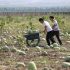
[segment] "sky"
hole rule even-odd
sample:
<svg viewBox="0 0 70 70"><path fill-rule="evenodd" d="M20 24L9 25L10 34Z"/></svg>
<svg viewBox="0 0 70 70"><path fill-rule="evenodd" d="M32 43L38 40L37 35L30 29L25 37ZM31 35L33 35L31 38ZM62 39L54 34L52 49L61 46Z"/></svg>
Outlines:
<svg viewBox="0 0 70 70"><path fill-rule="evenodd" d="M55 6L53 7L60 6L58 7L65 6L70 7L70 0L0 0L0 8L1 6L5 7L3 6L7 7L5 6L12 7L48 7L53 6L51 7Z"/></svg>

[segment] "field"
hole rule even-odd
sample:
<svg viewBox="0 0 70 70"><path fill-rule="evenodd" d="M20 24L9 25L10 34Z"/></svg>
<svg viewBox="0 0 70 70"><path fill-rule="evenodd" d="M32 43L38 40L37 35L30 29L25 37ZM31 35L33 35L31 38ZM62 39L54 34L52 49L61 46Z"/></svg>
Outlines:
<svg viewBox="0 0 70 70"><path fill-rule="evenodd" d="M70 14L63 14L59 13L61 14L53 14L56 18L59 24L60 30L61 28L60 33L61 39L63 43L63 45L58 47L57 46L55 47L48 47L45 39L45 35L42 31L44 30L44 27L40 24L38 20L40 16L45 18L45 20L49 21L51 25L52 25L52 24L49 19L48 17L52 14L44 15L36 16L38 15L34 16L35 15L20 16L0 16L0 70L28 70L28 66L29 62L33 61L33 63L34 61L37 67L37 70L70 70L70 63L70 58L68 63L67 61L68 64L69 62L69 65L64 63L65 62L65 57L70 56ZM27 46L26 42L26 38L24 37L25 33L29 31L31 28L34 32L35 30L40 32L40 42L38 46L33 47Z"/></svg>

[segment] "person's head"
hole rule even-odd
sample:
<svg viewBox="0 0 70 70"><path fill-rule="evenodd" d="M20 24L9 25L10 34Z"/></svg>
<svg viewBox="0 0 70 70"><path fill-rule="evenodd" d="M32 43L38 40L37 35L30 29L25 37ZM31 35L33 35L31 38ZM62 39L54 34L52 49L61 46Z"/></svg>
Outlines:
<svg viewBox="0 0 70 70"><path fill-rule="evenodd" d="M43 18L39 18L39 22L42 23L44 22L44 19Z"/></svg>
<svg viewBox="0 0 70 70"><path fill-rule="evenodd" d="M55 16L50 16L49 19L53 22L55 18L53 17Z"/></svg>

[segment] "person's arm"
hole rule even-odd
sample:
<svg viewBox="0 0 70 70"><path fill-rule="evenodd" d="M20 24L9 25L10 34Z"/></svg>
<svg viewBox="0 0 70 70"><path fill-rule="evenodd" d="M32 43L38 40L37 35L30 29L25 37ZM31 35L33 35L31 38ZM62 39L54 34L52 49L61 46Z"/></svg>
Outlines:
<svg viewBox="0 0 70 70"><path fill-rule="evenodd" d="M52 29L56 27L54 26L57 26L57 24L54 24L52 27Z"/></svg>
<svg viewBox="0 0 70 70"><path fill-rule="evenodd" d="M47 26L45 26L44 33L47 33Z"/></svg>

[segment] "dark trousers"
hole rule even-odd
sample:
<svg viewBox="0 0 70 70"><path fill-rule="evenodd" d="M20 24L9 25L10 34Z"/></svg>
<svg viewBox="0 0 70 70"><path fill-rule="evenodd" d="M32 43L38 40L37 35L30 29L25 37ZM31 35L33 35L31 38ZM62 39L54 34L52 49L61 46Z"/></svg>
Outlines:
<svg viewBox="0 0 70 70"><path fill-rule="evenodd" d="M46 39L48 45L50 46L50 42L52 42L52 44L56 42L55 41L53 37L54 35L53 31L49 31L51 32L47 32Z"/></svg>
<svg viewBox="0 0 70 70"><path fill-rule="evenodd" d="M59 31L53 31L55 36L56 36L57 39L60 45L62 45L62 43L60 39L60 36Z"/></svg>

